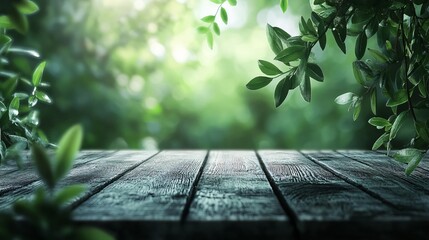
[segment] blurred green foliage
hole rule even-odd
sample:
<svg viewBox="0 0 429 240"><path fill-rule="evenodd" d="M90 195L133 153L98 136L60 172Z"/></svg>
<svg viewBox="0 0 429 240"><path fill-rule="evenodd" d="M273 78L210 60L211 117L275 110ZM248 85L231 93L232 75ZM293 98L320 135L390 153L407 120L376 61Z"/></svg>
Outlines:
<svg viewBox="0 0 429 240"><path fill-rule="evenodd" d="M334 48L324 52L315 48L314 57L324 70L325 83L313 83L312 104L305 103L298 93L290 93L286 102L276 110L272 98L274 87L251 93L245 86L248 80L260 73L256 63L258 59L272 60L273 56L266 39L265 28L267 23L287 29L291 33L296 33L300 14L309 13L310 6L299 1L289 1L288 14L284 15L276 0L247 2L241 0L234 8L226 6L229 16L227 27L220 21L221 37L215 39L214 50L207 48L204 38L194 29L200 24L199 19L215 11L217 6L207 1L195 0L79 0L69 1L39 0L40 13L29 18L31 27L27 37L16 36L18 43L39 50L48 63L43 78L51 84L48 93L54 104L42 106L40 126L46 133L49 139L58 139L60 133L75 122L83 123L85 130L84 148L311 148L370 148L379 134L367 123L370 113L368 109L362 109L361 116L355 123L346 108L334 104L335 97L346 91L360 89L354 79L351 66L354 56L343 55L339 49ZM23 71L31 71L32 59L21 59L15 63ZM332 44L334 40L328 37L328 44ZM354 43L345 42L350 49Z"/></svg>
<svg viewBox="0 0 429 240"><path fill-rule="evenodd" d="M16 31L24 35L28 30L28 21L27 16L35 13L39 10L37 5L33 2L29 0L16 0L14 1L5 1L0 7L0 139L0 165L11 159L19 165L23 157L22 150L27 149L30 143L36 143L44 145L49 145L45 138L45 136L38 127L39 121L39 113L36 106L38 102L51 102L50 97L46 94L44 89L49 85L42 81L42 78L46 62L40 62L38 52L29 48L16 46L12 34ZM25 72L18 68L17 63L22 59L30 59L34 61L34 68L29 64Z"/></svg>
<svg viewBox="0 0 429 240"><path fill-rule="evenodd" d="M31 146L32 152L32 158L35 164L38 174L43 182L43 186L38 187L31 198L25 198L15 201L11 208L4 211L0 212L0 239L33 239L44 240L61 239L66 240L70 239L89 240L110 240L115 239L110 234L98 228L86 226L77 226L72 220L72 214L70 206L72 200L78 198L82 193L86 191L85 186L79 184L59 187L58 183L67 175L71 168L81 144L83 135L83 131L81 125L75 125L67 130L61 138L54 156L40 145L35 143Z"/></svg>

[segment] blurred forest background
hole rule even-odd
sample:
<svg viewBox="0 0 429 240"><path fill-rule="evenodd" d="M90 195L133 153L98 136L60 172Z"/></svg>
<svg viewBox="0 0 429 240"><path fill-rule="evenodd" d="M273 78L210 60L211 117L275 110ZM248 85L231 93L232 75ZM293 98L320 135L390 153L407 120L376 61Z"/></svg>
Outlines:
<svg viewBox="0 0 429 240"><path fill-rule="evenodd" d="M329 38L327 51L316 50L315 59L322 66L325 76L325 83L313 82L313 100L310 105L302 99L298 91L294 91L280 108L276 109L272 97L275 85L256 91L246 89L245 84L252 78L260 74L257 64L258 59L270 60L274 58L266 39L265 28L267 23L281 27L293 35L298 33L298 23L301 13L309 18L310 8L308 1L292 1L286 14L282 13L277 0L255 1L239 0L236 7L226 7L230 17L228 26L221 25L221 36L215 38L215 47L211 51L205 41L205 37L197 33L196 28L202 24L199 19L216 11L216 5L207 0L75 0L71 1L39 0L40 12L29 17L30 31L26 36L16 35L16 45L36 48L47 61L44 81L51 84L48 92L53 100L53 104L40 105L41 128L51 140L56 140L67 127L80 121L85 129L84 148L136 148L143 149L162 148L294 148L298 149L345 148L370 148L380 133L367 123L370 115L369 103L364 104L360 118L355 122L345 106L336 105L333 99L344 92L351 91L358 93L360 89L353 76L351 64L355 54L344 55ZM36 63L26 58L16 58L15 62L23 72L30 74ZM352 42L347 49L354 49Z"/></svg>

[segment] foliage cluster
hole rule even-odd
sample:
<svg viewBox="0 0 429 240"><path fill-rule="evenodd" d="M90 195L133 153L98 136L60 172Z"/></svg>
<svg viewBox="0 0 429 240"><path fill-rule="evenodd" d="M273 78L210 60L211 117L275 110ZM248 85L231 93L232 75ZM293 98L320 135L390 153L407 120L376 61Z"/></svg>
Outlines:
<svg viewBox="0 0 429 240"><path fill-rule="evenodd" d="M17 67L15 55L29 57L39 58L39 54L33 50L13 47L13 36L7 34L7 30L13 29L23 34L28 31L28 24L27 15L37 12L39 8L35 3L29 0L8 0L0 6L0 125L1 140L0 149L0 163L5 159L19 160L25 149L31 146L32 150L32 155L37 171L45 186L37 189L32 199L21 199L15 202L12 209L4 213L0 213L0 239L91 239L108 240L113 239L110 235L96 228L88 227L77 227L72 221L71 209L69 205L70 201L79 196L86 189L81 185L75 185L63 187L57 187L58 183L71 170L75 157L81 146L83 132L81 126L77 125L69 129L63 136L59 143L54 158L43 148L49 144L42 132L38 129L39 121L38 111L34 108L39 101L51 103L51 98L42 90L49 85L42 82L42 76L47 62L39 63L32 73L31 80L27 79Z"/></svg>
<svg viewBox="0 0 429 240"><path fill-rule="evenodd" d="M324 50L327 43L327 32L332 33L336 43L343 53L347 52L345 41L347 37L355 37L355 46L354 53L357 59L353 63L353 71L356 81L363 87L359 93L348 92L337 97L334 101L342 105L349 105L349 110L353 110L353 120L357 119L364 103L369 102L368 106L375 116L369 119L369 124L385 131L375 142L372 148L376 150L385 144L388 154L392 148L405 148L393 154L393 158L408 165L404 173L410 174L420 162L429 145L429 103L428 99L429 85L429 59L428 55L429 43L429 2L421 0L347 1L343 0L310 0L312 8L311 16L307 19L302 16L299 24L300 36L292 36L280 28L267 25L268 42L275 55L275 60L283 64L286 70L282 70L269 61L259 60L259 69L266 75L253 78L246 86L252 90L263 88L273 81L277 81L274 96L276 107L280 106L285 100L290 90L299 88L303 98L306 102L311 102L311 79L322 82L325 78L322 69L312 58L313 48L317 46ZM394 146L395 137L401 128L412 128L415 132L406 146ZM380 101L385 103L385 107L390 108L392 113L388 116L377 116ZM376 47L368 47L368 42L372 37L376 38ZM287 1L279 1L284 12L287 6ZM223 4L225 0L212 2Z"/></svg>
<svg viewBox="0 0 429 240"><path fill-rule="evenodd" d="M20 160L20 152L28 147L29 142L35 142L46 146L48 142L43 132L38 128L39 122L39 113L36 106L39 101L44 102L51 103L51 99L43 89L49 85L41 81L46 62L39 63L35 68L30 79L16 68L14 62L21 56L35 58L39 58L39 54L33 50L13 46L13 38L8 34L7 30L12 29L16 30L21 33L27 32L28 28L28 24L27 15L37 12L39 8L34 2L27 0L18 0L2 3L0 9L0 115L0 131L1 135L0 152L0 162L8 158Z"/></svg>
<svg viewBox="0 0 429 240"><path fill-rule="evenodd" d="M65 177L72 167L75 157L81 145L83 132L81 126L75 125L68 130L63 136L60 141L54 157L52 157L43 147L36 143L32 144L32 156L38 172L45 186L37 188L32 199L22 199L15 202L11 211L0 214L0 239L29 239L52 240L50 239L108 240L113 239L110 235L99 229L91 227L77 227L72 221L72 214L68 203L85 191L84 185L72 185L57 189L58 182Z"/></svg>

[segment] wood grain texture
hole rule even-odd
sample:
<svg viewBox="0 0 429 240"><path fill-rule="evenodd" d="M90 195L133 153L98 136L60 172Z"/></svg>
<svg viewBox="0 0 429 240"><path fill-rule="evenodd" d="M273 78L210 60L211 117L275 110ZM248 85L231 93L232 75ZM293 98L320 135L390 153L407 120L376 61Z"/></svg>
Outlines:
<svg viewBox="0 0 429 240"><path fill-rule="evenodd" d="M87 191L79 198L74 200L74 202L79 202L87 198L99 190L99 188L108 183L119 176L124 172L155 154L155 151L121 151L117 152L113 151L95 152L90 151L87 156L84 152L81 158L76 162L78 162L66 177L58 183L58 188L74 184L85 184L87 187ZM42 182L36 179L30 183L21 186L2 195L0 199L0 209L8 208L13 202L20 198L26 198L30 197L36 188L43 186Z"/></svg>
<svg viewBox="0 0 429 240"><path fill-rule="evenodd" d="M163 151L157 155L128 173L90 198L75 209L75 218L77 222L95 224L114 232L118 239L186 239L187 234L180 221L186 202L199 171L202 168L207 151Z"/></svg>
<svg viewBox="0 0 429 240"><path fill-rule="evenodd" d="M203 162L206 155L206 151L163 151L148 161L138 167L104 189L78 207L75 212L78 219L86 220L90 219L105 220L168 220L179 221L188 195L194 180Z"/></svg>
<svg viewBox="0 0 429 240"><path fill-rule="evenodd" d="M7 172L0 176L0 196L4 195L6 192L15 190L20 188L24 186L27 186L39 180L35 167L32 163L30 156L27 161L28 162L24 162L24 167L20 170L11 170ZM100 158L105 157L112 155L115 151L83 151L78 154L76 159L74 163L74 167L77 167Z"/></svg>
<svg viewBox="0 0 429 240"><path fill-rule="evenodd" d="M264 236L268 239L275 239L291 235L292 228L285 213L281 207L269 184L269 183L258 162L255 152L251 151L211 151L199 183L198 183L196 195L191 205L187 221L192 223L209 221L211 223L210 228L194 228L195 234L206 232L210 232L214 239L236 238L238 236L242 238L259 236L260 237ZM226 234L227 229L231 229L231 224L233 229L237 229L239 235L233 235ZM248 224L258 221L257 225Z"/></svg>
<svg viewBox="0 0 429 240"><path fill-rule="evenodd" d="M137 151L83 151L69 175L59 183L59 187L80 183L86 184L89 188L83 195L70 203L75 210L74 220L79 224L88 224L102 227L112 231L118 239L292 239L300 240L313 239L347 239L429 239L429 188L427 170L419 168L409 177L404 177L402 165L379 153L368 151L294 151L268 150L258 151L258 155L252 151L211 151L208 156L206 151L165 151L159 152ZM41 183L34 173L34 166L29 164L21 171L8 169L0 173L0 209L4 209L20 197L28 198Z"/></svg>
<svg viewBox="0 0 429 240"><path fill-rule="evenodd" d="M381 171L374 167L353 160L333 151L304 151L305 155L339 175L358 186L364 191L401 211L402 210L406 214L412 214L415 216L429 216L429 195L420 188L403 179L392 177L392 175L388 172Z"/></svg>
<svg viewBox="0 0 429 240"><path fill-rule="evenodd" d="M429 172L428 172L421 168L416 168L414 172L410 176L406 176L404 173L405 167L406 169L406 164L401 163L385 155L378 153L374 151L350 150L340 150L339 153L354 160L358 161L382 172L394 179L401 179L408 182L413 185L420 188L420 190L425 191L429 194Z"/></svg>
<svg viewBox="0 0 429 240"><path fill-rule="evenodd" d="M281 192L282 195L295 213L297 220L297 225L302 239L360 239L370 235L380 237L388 233L399 233L393 230L392 225L386 224L386 219L395 219L394 211L389 207L329 172L308 159L300 153L296 151L263 150L258 152L267 170Z"/></svg>

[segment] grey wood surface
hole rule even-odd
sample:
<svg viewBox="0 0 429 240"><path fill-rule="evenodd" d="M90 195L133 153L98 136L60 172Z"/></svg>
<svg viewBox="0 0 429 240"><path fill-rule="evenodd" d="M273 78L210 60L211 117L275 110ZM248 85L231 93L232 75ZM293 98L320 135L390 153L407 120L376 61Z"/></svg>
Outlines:
<svg viewBox="0 0 429 240"><path fill-rule="evenodd" d="M218 225L215 231L211 233L213 239L220 239L223 237L219 233L225 232L218 230L231 228L230 224L241 220L241 226L235 226L236 230L246 234L242 237L265 237L269 239L279 239L291 236L293 230L284 211L275 196L264 173L259 165L258 160L254 151L211 151L200 180L197 186L197 190L190 209L187 221L194 222L209 221ZM195 232L201 234L210 230L210 228L197 228ZM252 223L256 221L260 223L252 228L244 223Z"/></svg>
<svg viewBox="0 0 429 240"><path fill-rule="evenodd" d="M80 183L89 187L84 194L69 204L74 210L74 220L79 224L88 224L103 227L120 239L295 239L429 239L429 193L428 172L425 167L419 168L409 177L404 175L403 170L405 166L378 152L345 150L341 151L289 151L281 150L237 151L174 150L166 151L82 151L69 175L59 183L59 187ZM30 197L36 188L42 186L30 159L21 171L8 166L0 169L0 209L6 209L17 199Z"/></svg>
<svg viewBox="0 0 429 240"><path fill-rule="evenodd" d="M28 186L36 182L39 178L35 170L35 166L31 163L31 159L27 159L23 164L23 169L19 170L16 169L16 166L7 166L9 171L6 172L2 175L0 175L0 197L6 192L16 190L21 188L24 186ZM92 151L80 152L77 157L74 163L75 168L83 165L89 162L94 161L98 159L102 159L109 156L115 152L113 151L97 151ZM1 209L1 203L0 204ZM0 201L1 202L1 197Z"/></svg>
<svg viewBox="0 0 429 240"><path fill-rule="evenodd" d="M349 158L367 165L379 171L389 174L389 177L397 179L402 179L408 182L413 185L420 187L422 191L429 193L429 172L425 170L420 167L416 168L411 176L407 176L403 173L406 167L406 164L400 163L385 155L381 155L378 153L371 151L344 150L339 151L339 153Z"/></svg>
<svg viewBox="0 0 429 240"><path fill-rule="evenodd" d="M115 229L118 233L121 239L132 239L134 235L138 235L144 238L157 238L159 237L167 239L174 237L175 234L182 234L179 230L180 220L198 173L203 166L207 151L163 151L151 159L130 172L117 181L108 186L76 208L75 212L77 221L89 221L110 220L104 222L107 227ZM135 223L132 228L122 229L121 223L129 225L129 221ZM159 223L157 225L145 224L147 222L155 222Z"/></svg>
<svg viewBox="0 0 429 240"><path fill-rule="evenodd" d="M297 226L301 235L308 239L325 239L337 238L350 239L362 237L370 232L374 235L380 236L386 231L391 231L390 226L386 226L385 221L386 218L399 220L394 216L392 208L373 198L364 192L341 179L310 160L297 151L266 151L258 151L266 168L284 198L296 217Z"/></svg>
<svg viewBox="0 0 429 240"><path fill-rule="evenodd" d="M86 192L79 198L74 200L75 204L87 198L96 192L102 187L121 175L130 168L140 163L157 152L152 151L142 152L128 151L117 152L111 151L98 152L98 154L90 151L87 155L82 155L76 159L76 163L71 171L63 180L58 183L58 188L74 184L85 184L87 188ZM8 192L1 197L0 198L0 209L4 209L19 198L30 198L35 189L43 185L40 179L38 181L38 175L34 176L34 171L32 176L35 180L30 183L23 185ZM92 158L87 156L92 154ZM23 171L25 174L27 171Z"/></svg>
<svg viewBox="0 0 429 240"><path fill-rule="evenodd" d="M336 152L330 151L304 151L305 155L312 159L355 186L360 188L375 198L398 210L412 211L416 216L419 215L427 217L429 213L429 195L419 187L403 179L395 177L395 174L385 169L382 171L370 165L369 160L367 164L356 161Z"/></svg>

